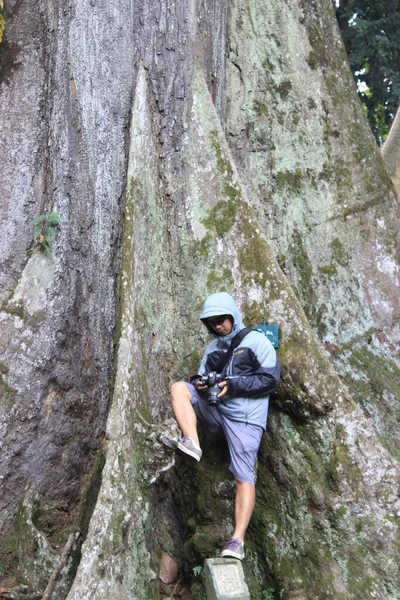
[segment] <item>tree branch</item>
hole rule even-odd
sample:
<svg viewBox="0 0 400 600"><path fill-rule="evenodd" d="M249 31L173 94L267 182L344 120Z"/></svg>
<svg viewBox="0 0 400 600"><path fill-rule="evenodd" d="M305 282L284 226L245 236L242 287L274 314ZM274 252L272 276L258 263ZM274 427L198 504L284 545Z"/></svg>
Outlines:
<svg viewBox="0 0 400 600"><path fill-rule="evenodd" d="M54 569L42 598L42 600L50 600L54 590L57 578L64 566L67 558L72 548L73 542L74 544L76 534L72 532L69 536L64 549L60 558L59 562Z"/></svg>

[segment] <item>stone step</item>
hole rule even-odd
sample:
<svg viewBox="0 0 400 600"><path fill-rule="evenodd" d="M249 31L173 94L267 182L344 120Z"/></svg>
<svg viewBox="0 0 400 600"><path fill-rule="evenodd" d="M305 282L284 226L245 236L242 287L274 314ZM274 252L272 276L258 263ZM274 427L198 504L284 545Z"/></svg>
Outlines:
<svg viewBox="0 0 400 600"><path fill-rule="evenodd" d="M250 596L248 588L245 582L244 574L242 565L239 560L232 558L215 558L211 559L206 559L204 564L205 580L207 596L207 600L250 600Z"/></svg>

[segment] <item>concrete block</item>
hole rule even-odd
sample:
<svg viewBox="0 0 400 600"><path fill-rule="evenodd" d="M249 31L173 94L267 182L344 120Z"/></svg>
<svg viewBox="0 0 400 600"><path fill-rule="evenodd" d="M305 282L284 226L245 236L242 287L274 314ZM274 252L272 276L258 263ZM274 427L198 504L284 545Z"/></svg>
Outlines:
<svg viewBox="0 0 400 600"><path fill-rule="evenodd" d="M232 558L218 558L214 559L206 559L204 567L205 575L205 580L207 595L207 600L250 600L250 596L248 588L245 582L242 564L239 560Z"/></svg>

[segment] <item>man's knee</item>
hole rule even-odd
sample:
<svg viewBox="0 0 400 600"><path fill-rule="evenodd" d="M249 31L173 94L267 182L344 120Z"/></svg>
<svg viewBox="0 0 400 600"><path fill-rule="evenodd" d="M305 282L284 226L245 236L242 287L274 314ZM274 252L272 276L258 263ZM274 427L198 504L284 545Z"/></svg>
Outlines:
<svg viewBox="0 0 400 600"><path fill-rule="evenodd" d="M255 488L255 481L251 481L248 479L240 479L236 476L234 476L234 479L237 487L242 489L248 487L246 486L251 486L247 489Z"/></svg>
<svg viewBox="0 0 400 600"><path fill-rule="evenodd" d="M178 400L182 398L186 398L190 400L190 396L191 396L190 392L185 382L181 381L177 382L174 382L171 386L171 392L172 400L174 401Z"/></svg>

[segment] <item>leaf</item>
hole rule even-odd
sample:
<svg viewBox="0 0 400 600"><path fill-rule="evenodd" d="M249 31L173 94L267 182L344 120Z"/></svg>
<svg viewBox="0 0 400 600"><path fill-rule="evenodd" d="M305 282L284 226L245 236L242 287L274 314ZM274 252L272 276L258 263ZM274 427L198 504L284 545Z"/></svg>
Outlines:
<svg viewBox="0 0 400 600"><path fill-rule="evenodd" d="M0 14L0 42L1 42L3 38L3 34L5 29L6 23L4 18L3 15Z"/></svg>
<svg viewBox="0 0 400 600"><path fill-rule="evenodd" d="M161 560L160 570L159 577L162 582L166 584L171 584L176 580L178 572L177 565L173 559L163 552Z"/></svg>
<svg viewBox="0 0 400 600"><path fill-rule="evenodd" d="M59 214L55 212L52 212L47 215L47 220L49 224L54 225L59 225L60 223L60 218Z"/></svg>
<svg viewBox="0 0 400 600"><path fill-rule="evenodd" d="M199 565L193 567L192 571L196 577L199 577L203 575L203 567Z"/></svg>
<svg viewBox="0 0 400 600"><path fill-rule="evenodd" d="M38 215L30 221L29 221L28 225L32 226L36 225L46 220L46 215Z"/></svg>
<svg viewBox="0 0 400 600"><path fill-rule="evenodd" d="M42 214L37 216L30 221L29 224L31 226L41 223L44 225L49 226L51 225L56 226L60 225L60 218L59 214L55 212L51 212L51 213Z"/></svg>
<svg viewBox="0 0 400 600"><path fill-rule="evenodd" d="M52 248L51 244L44 238L45 239L41 242L39 242L41 248L46 251L51 252Z"/></svg>
<svg viewBox="0 0 400 600"><path fill-rule="evenodd" d="M49 226L46 231L46 237L49 241L55 239L57 232L55 228L51 226Z"/></svg>

